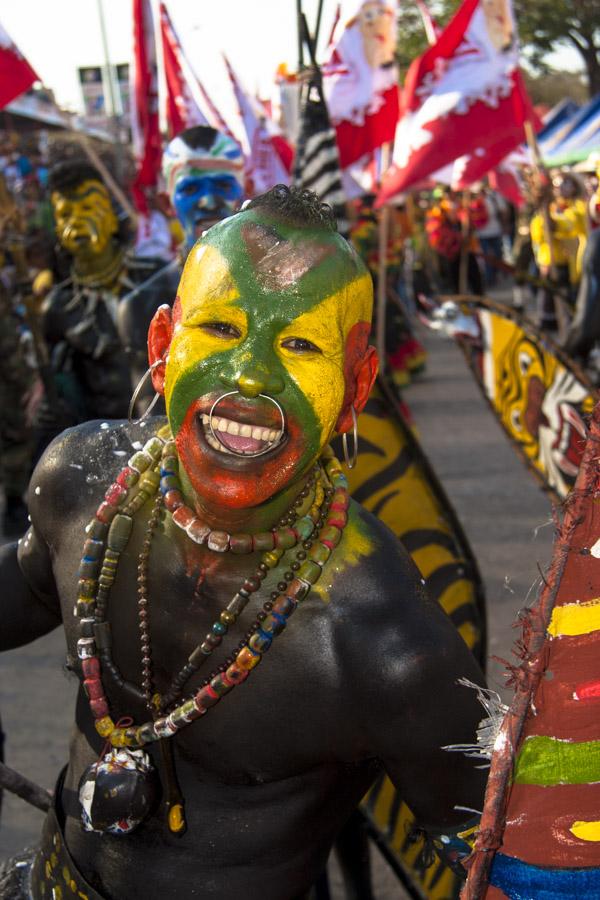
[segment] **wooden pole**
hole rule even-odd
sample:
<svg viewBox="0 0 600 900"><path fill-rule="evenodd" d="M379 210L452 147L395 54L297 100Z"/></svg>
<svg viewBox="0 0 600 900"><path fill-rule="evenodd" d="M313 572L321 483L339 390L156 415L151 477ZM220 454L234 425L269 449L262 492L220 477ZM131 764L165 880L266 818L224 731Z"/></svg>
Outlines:
<svg viewBox="0 0 600 900"><path fill-rule="evenodd" d="M3 788L11 792L43 812L47 812L52 807L52 794L16 771L8 767L4 763L0 762L0 788Z"/></svg>
<svg viewBox="0 0 600 900"><path fill-rule="evenodd" d="M469 211L470 199L470 190L467 189L462 192L461 204L463 212L463 218L461 224L461 231L462 235L459 268L459 293L463 295L469 293L468 288L468 273L469 247L471 238L470 231Z"/></svg>
<svg viewBox="0 0 600 900"><path fill-rule="evenodd" d="M378 262L376 335L376 347L379 358L379 370L382 375L386 372L385 328L387 295L386 285L387 281L387 251L389 235L390 215L390 206L386 204L379 210L378 231ZM389 165L391 152L390 143L382 144L381 151L380 184Z"/></svg>
<svg viewBox="0 0 600 900"><path fill-rule="evenodd" d="M303 25L302 20L303 16L301 0L296 0L297 29L298 63L298 69L300 73L304 67L304 60L303 45L304 41L303 36Z"/></svg>
<svg viewBox="0 0 600 900"><path fill-rule="evenodd" d="M552 237L553 233L549 204L548 200L544 199L540 212L542 216L544 233L544 239L548 246L550 262L548 277L550 282L557 282L557 274ZM532 155L535 170L540 178L546 176L546 169L544 165L532 122L526 119L524 127L527 143ZM553 298L558 328L559 338L564 337L569 325L569 316L563 301L559 294L553 292Z"/></svg>
<svg viewBox="0 0 600 900"><path fill-rule="evenodd" d="M133 206L106 166L99 155L86 137L75 132L74 135L92 164L98 169L108 188L132 222L133 226L136 225L138 216Z"/></svg>

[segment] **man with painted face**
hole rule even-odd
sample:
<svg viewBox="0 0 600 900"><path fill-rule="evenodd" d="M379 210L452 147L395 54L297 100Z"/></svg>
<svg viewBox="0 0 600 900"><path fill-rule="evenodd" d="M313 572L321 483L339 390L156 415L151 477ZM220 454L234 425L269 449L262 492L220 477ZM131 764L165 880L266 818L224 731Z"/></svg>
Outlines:
<svg viewBox="0 0 600 900"><path fill-rule="evenodd" d="M232 138L208 126L199 125L186 130L172 140L167 147L163 156L162 170L172 204L184 230L186 255L203 232L236 210L243 199L243 159L240 147Z"/></svg>
<svg viewBox="0 0 600 900"><path fill-rule="evenodd" d="M181 265L193 245L202 232L236 210L242 199L243 158L239 146L229 137L208 126L196 126L181 133L168 144L163 157L163 174L171 202L184 229L185 240L180 249ZM172 302L175 296L181 267L175 262L151 278L152 292L145 289L144 298L140 298L139 289L127 295L119 305L118 326L122 341L128 349L135 384L139 382L146 367L147 352L146 341L149 324L160 302Z"/></svg>
<svg viewBox="0 0 600 900"><path fill-rule="evenodd" d="M64 407L63 414L73 423L98 416L113 417L123 415L127 408L130 379L115 325L116 290L124 267L123 248L118 238L119 225L107 190L97 170L85 161L72 160L55 165L49 175L49 188L58 239L72 259L71 277L57 286L46 298L43 309L43 326Z"/></svg>
<svg viewBox="0 0 600 900"><path fill-rule="evenodd" d="M465 756L441 748L473 741L480 713L473 692L457 685L460 677L482 682L474 659L443 612L425 596L418 572L391 532L349 498L341 468L327 447L334 432L350 432L368 397L378 362L368 342L372 304L372 279L316 196L278 187L205 233L187 259L174 308L160 308L148 335L153 386L165 397L168 421L151 419L146 427L115 422L108 430L93 422L67 432L51 446L31 482L31 527L23 542L0 550L2 649L16 646L64 624L69 666L82 680L68 766L58 786L30 878L34 900L55 896L68 871L70 889L93 898L234 897L281 900L303 897L322 869L334 836L384 766L423 826L454 856L459 850L458 830L481 803L485 776ZM120 472L115 454L133 454Z"/></svg>
<svg viewBox="0 0 600 900"><path fill-rule="evenodd" d="M72 259L70 277L56 286L43 303L43 325L52 360L60 400L58 410L55 404L47 403L43 406L41 445L67 425L98 417L107 418L125 416L133 387L145 369L147 326L160 303L174 295L176 284L162 260L136 258L128 253L125 229L119 224L107 189L99 172L85 160L75 158L56 163L50 170L49 188L58 239Z"/></svg>

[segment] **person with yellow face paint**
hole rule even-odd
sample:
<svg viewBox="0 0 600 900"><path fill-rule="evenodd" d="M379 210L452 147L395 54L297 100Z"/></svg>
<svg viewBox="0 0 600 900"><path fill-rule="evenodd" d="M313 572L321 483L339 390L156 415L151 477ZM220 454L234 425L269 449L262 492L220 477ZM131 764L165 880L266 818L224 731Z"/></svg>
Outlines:
<svg viewBox="0 0 600 900"><path fill-rule="evenodd" d="M70 159L53 165L49 174L49 189L58 240L71 259L70 277L57 285L44 300L42 311L43 327L59 396L58 405L45 401L41 406L39 443L41 449L66 426L94 418L112 418L125 416L133 387L132 372L136 383L144 370L147 324L160 302L173 297L176 285L162 277L149 280L163 264L163 260L138 259L127 253L127 243L107 189L98 171L85 160ZM141 372L135 376L141 353ZM142 334L139 323L145 321ZM123 297L128 299L123 310Z"/></svg>
<svg viewBox="0 0 600 900"><path fill-rule="evenodd" d="M203 234L187 258L175 305L158 310L149 332L149 368L155 389L165 397L167 416L135 425L89 423L69 431L51 446L32 477L30 529L24 541L1 549L0 649L18 646L63 623L70 666L82 682L67 768L61 776L38 849L21 866L35 900L54 896L65 887L89 900L116 897L288 900L304 897L322 869L336 834L378 773L385 768L418 819L454 863L468 849L458 836L471 809L480 808L485 778L470 760L443 747L473 742L480 714L474 692L457 685L459 677L482 683L481 672L444 612L426 597L419 573L392 533L348 496L345 476L327 444L335 433L348 435L365 404L377 370L376 353L368 344L372 303L372 281L356 253L337 233L332 214L315 195L279 186Z"/></svg>

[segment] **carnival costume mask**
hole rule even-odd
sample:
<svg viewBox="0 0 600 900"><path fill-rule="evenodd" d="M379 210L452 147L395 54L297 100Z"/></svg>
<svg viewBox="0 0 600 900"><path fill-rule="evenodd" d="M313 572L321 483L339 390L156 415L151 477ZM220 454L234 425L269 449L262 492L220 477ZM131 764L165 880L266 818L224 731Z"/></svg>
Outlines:
<svg viewBox="0 0 600 900"><path fill-rule="evenodd" d="M376 372L376 352L368 346L372 305L372 280L359 258L341 236L324 226L297 226L263 206L254 206L212 227L189 253L172 313L164 306L157 312L149 333L150 364L169 358L153 372L154 387L165 396L167 412L181 463L195 492L215 503L237 509L257 506L308 471L335 431L346 432L352 427L353 415L363 409Z"/></svg>
<svg viewBox="0 0 600 900"><path fill-rule="evenodd" d="M232 214L239 206L243 196L243 160L240 148L231 138L211 128L198 126L177 137L168 145L163 158L163 172L171 201L185 232L187 246L191 247L204 231L222 219Z"/></svg>
<svg viewBox="0 0 600 900"><path fill-rule="evenodd" d="M69 189L51 191L51 200L54 213L57 235L62 246L75 257L91 259L102 255L118 228L118 223L106 188L100 181L88 179Z"/></svg>

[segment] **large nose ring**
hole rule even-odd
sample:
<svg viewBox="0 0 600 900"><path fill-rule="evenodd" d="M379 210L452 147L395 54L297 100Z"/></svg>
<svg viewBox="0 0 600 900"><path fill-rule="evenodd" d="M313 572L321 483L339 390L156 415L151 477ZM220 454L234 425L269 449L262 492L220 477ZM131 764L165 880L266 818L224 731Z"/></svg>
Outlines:
<svg viewBox="0 0 600 900"><path fill-rule="evenodd" d="M266 394L260 393L258 396L271 402L277 409L281 418L281 423L279 432L275 439L268 446L261 450L253 453L237 451L227 445L219 436L219 431L213 428L213 415L217 406L227 397L237 394L241 394L240 390L235 390L224 393L215 400L211 407L208 417L208 424L211 435L217 442L229 452L240 457L250 458L261 456L270 451L273 445L278 443L284 435L285 429L285 415L282 407L274 398Z"/></svg>

